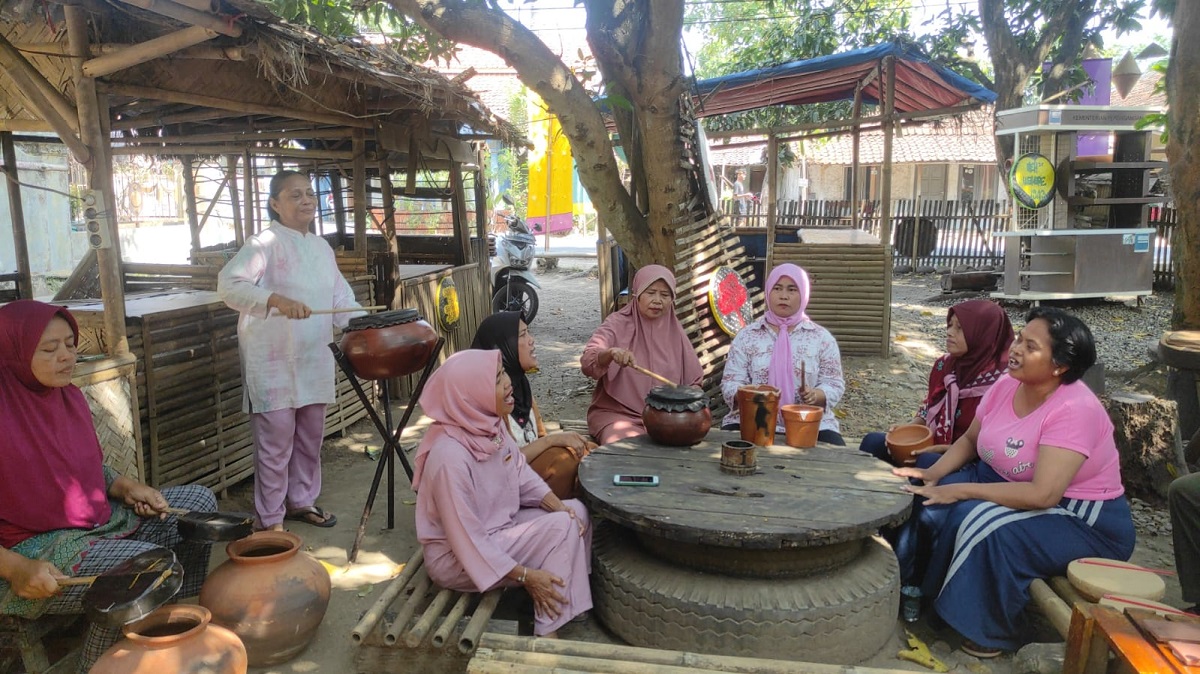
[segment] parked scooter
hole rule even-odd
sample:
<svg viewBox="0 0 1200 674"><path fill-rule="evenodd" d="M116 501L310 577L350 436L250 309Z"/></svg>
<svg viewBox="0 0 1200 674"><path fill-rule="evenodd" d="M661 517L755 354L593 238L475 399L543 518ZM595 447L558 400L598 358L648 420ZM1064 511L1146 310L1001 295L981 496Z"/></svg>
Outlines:
<svg viewBox="0 0 1200 674"><path fill-rule="evenodd" d="M526 324L531 324L538 311L538 297L534 288L541 288L530 269L534 259L536 240L524 221L513 213L503 215L508 230L496 239L496 253L491 262L491 271L493 282L492 312L507 311L520 311ZM501 198L511 207L513 202L505 195Z"/></svg>

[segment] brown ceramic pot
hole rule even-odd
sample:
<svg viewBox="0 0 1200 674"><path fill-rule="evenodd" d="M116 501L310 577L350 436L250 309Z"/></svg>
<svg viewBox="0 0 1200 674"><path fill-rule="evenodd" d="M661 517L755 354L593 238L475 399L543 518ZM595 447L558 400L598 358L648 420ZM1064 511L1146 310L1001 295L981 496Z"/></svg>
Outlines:
<svg viewBox="0 0 1200 674"><path fill-rule="evenodd" d="M404 309L351 319L338 346L348 359L355 374L360 378L375 380L393 378L413 373L423 368L431 356L437 341L437 334L431 326L421 318L415 309Z"/></svg>
<svg viewBox="0 0 1200 674"><path fill-rule="evenodd" d="M823 409L816 406L801 404L782 405L780 412L784 422L786 442L789 446L799 448L810 448L816 445L820 427L820 422L823 416Z"/></svg>
<svg viewBox="0 0 1200 674"><path fill-rule="evenodd" d="M258 667L286 662L300 653L314 637L327 609L331 590L330 577L322 565L310 556L301 552L301 539L288 531L262 531L229 544L226 549L229 558L210 574L201 588L198 603L212 611L212 622L228 628L240 637L245 645L251 666Z"/></svg>
<svg viewBox="0 0 1200 674"><path fill-rule="evenodd" d="M774 443L780 391L775 387L767 385L749 385L739 387L735 399L739 407L741 439L759 446L768 446Z"/></svg>
<svg viewBox="0 0 1200 674"><path fill-rule="evenodd" d="M91 674L160 674L167 672L182 674L246 674L248 665L247 652L239 637L226 628L210 623L211 615L207 608L193 605L172 605L157 609L146 617L123 628L125 637L105 652L90 670Z"/></svg>
<svg viewBox="0 0 1200 674"><path fill-rule="evenodd" d="M904 424L894 428L885 435L885 442L895 465L901 466L915 463L912 452L933 445L932 430L922 424Z"/></svg>
<svg viewBox="0 0 1200 674"><path fill-rule="evenodd" d="M689 446L700 442L711 428L712 418L707 396L700 390L692 387L662 386L653 388L647 396L643 414L643 423L649 436L657 443L674 446Z"/></svg>

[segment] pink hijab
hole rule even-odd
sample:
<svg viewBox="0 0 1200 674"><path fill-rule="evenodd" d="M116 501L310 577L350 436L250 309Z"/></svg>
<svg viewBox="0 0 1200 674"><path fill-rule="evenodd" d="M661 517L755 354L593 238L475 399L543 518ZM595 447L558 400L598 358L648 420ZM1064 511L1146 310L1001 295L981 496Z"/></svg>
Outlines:
<svg viewBox="0 0 1200 674"><path fill-rule="evenodd" d="M33 535L59 529L89 528L109 521L111 515L102 468L103 454L93 426L90 409L82 392L73 385L55 389L39 383L30 365L45 328L55 316L65 319L78 339L78 326L67 309L31 300L19 300L0 307L0 526L0 545L8 548Z"/></svg>
<svg viewBox="0 0 1200 674"><path fill-rule="evenodd" d="M418 491L425 464L431 449L444 435L466 448L476 461L484 461L506 444L516 444L496 410L495 377L501 362L501 353L496 350L464 350L451 355L429 379L420 399L422 411L435 421L426 432L418 448L414 463L413 489Z"/></svg>
<svg viewBox="0 0 1200 674"><path fill-rule="evenodd" d="M781 278L789 278L797 285L800 295L800 309L790 317L782 317L773 312L768 300L765 317L766 323L776 327L778 331L768 371L768 384L780 390L779 406L795 403L796 395L795 369L789 333L791 329L802 322L810 319L805 312L810 296L810 283L806 272L796 264L786 263L775 267L767 278L765 289L769 295L770 291Z"/></svg>
<svg viewBox="0 0 1200 674"><path fill-rule="evenodd" d="M627 305L606 319L593 338L600 337L606 348L621 348L633 352L637 364L653 371L683 386L691 385L703 376L703 370L692 344L673 310L654 320L647 319L638 311L637 300L644 291L657 281L662 280L668 285L674 301L676 290L676 281L672 273L663 265L647 265L635 274L631 284L632 299ZM646 393L659 383L645 375L613 365L600 381L608 396L639 418L644 407Z"/></svg>

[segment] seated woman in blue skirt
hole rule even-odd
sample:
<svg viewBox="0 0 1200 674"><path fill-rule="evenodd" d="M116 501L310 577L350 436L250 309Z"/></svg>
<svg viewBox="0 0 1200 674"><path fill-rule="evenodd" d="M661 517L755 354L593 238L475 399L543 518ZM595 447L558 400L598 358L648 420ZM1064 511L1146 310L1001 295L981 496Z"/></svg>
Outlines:
<svg viewBox="0 0 1200 674"><path fill-rule="evenodd" d="M1020 616L1028 601L1031 580L1065 574L1068 563L1083 556L1127 560L1134 550L1135 532L1123 488L1112 424L1102 404L1080 379L1097 358L1091 330L1079 319L1059 309L1041 307L1031 310L1009 353L1008 372L984 395L972 426L930 468L900 467L893 473L921 481L908 489L918 496L911 519L899 529L896 547L904 586L919 586L940 617L964 637L963 650L978 657L992 657L1023 645Z"/></svg>

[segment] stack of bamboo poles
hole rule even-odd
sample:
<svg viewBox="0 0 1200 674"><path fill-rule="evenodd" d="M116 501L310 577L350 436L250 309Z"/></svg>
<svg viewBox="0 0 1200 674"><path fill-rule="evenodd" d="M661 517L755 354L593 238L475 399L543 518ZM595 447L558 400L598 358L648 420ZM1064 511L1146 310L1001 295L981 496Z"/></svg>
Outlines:
<svg viewBox="0 0 1200 674"><path fill-rule="evenodd" d="M401 574L392 581L352 630L351 637L356 644L408 650L423 648L436 651L445 650L467 655L474 653L482 634L497 606L503 590L497 589L481 594L460 592L439 588L431 583L423 561L423 549L418 548L405 565ZM385 617L397 601L400 608L390 623L385 623ZM474 602L474 607L466 624L455 637L456 632Z"/></svg>
<svg viewBox="0 0 1200 674"><path fill-rule="evenodd" d="M484 633L478 650L467 666L467 674L493 674L519 672L523 674L573 674L577 672L602 672L614 674L694 674L700 672L752 672L756 674L898 674L909 670L888 669L796 662L734 656L709 655L687 652L634 647L614 644L545 639Z"/></svg>
<svg viewBox="0 0 1200 674"><path fill-rule="evenodd" d="M174 288L179 288L216 291L217 287L217 275L220 267L212 266L134 263L127 263L123 265L124 282L126 294L132 294Z"/></svg>
<svg viewBox="0 0 1200 674"><path fill-rule="evenodd" d="M887 348L891 338L887 333L888 293L885 285L890 277L889 261L886 248L881 245L831 245L800 243L775 243L773 263L794 263L805 269L811 281L810 302L805 313L833 334L843 355L877 355Z"/></svg>

